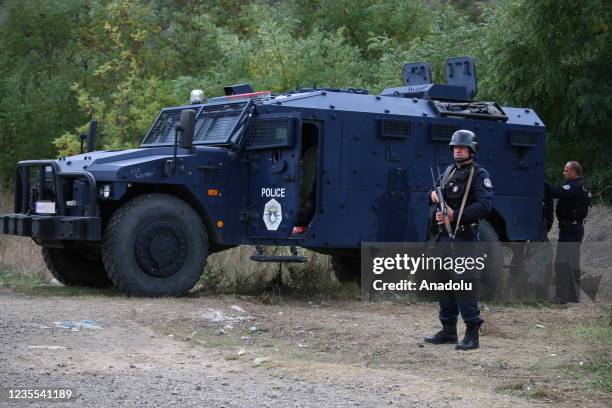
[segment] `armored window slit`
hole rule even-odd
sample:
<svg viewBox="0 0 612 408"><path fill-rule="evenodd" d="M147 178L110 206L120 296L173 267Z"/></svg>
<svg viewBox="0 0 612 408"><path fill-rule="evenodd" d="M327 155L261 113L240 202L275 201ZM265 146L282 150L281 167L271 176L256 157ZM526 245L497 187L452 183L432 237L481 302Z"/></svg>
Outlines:
<svg viewBox="0 0 612 408"><path fill-rule="evenodd" d="M380 136L383 138L405 138L411 135L411 121L388 119L382 119L380 126Z"/></svg>
<svg viewBox="0 0 612 408"><path fill-rule="evenodd" d="M459 130L459 128L455 126L443 125L432 125L430 129L430 140L435 141L450 142L452 135L455 131Z"/></svg>
<svg viewBox="0 0 612 408"><path fill-rule="evenodd" d="M509 131L509 145L519 147L532 147L537 145L537 132L515 131Z"/></svg>

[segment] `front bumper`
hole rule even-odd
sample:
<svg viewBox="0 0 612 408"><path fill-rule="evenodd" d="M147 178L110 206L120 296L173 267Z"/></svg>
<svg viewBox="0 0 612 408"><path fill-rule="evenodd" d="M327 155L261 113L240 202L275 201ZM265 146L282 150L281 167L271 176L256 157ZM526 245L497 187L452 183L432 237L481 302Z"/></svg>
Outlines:
<svg viewBox="0 0 612 408"><path fill-rule="evenodd" d="M98 206L96 190L96 181L92 174L86 171L62 171L55 161L44 160L20 161L17 166L17 173L15 189L15 213L0 215L0 233L21 236L28 236L42 240L58 240L101 241L101 219L98 215ZM87 193L88 199L82 209L81 215L67 214L66 202L72 189L70 185L66 185L64 180L75 180L80 179L87 184ZM51 215L38 215L34 213L34 205L36 200L48 200L52 198L55 203L56 213ZM51 169L52 197L48 197L45 189L46 173L47 168ZM36 187L31 186L30 168L38 169Z"/></svg>
<svg viewBox="0 0 612 408"><path fill-rule="evenodd" d="M68 240L101 241L101 217L77 217L55 216L30 215L16 214L5 214L0 215L2 231L3 234L7 234L21 236L29 236L37 239L46 240Z"/></svg>

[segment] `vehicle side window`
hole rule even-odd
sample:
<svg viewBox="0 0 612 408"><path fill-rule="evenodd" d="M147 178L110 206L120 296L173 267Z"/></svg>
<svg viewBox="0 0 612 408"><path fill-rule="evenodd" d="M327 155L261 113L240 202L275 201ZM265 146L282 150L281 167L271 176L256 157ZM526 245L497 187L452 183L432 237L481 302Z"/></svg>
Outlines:
<svg viewBox="0 0 612 408"><path fill-rule="evenodd" d="M249 131L246 142L245 148L250 150L266 148L291 146L292 142L291 131L292 127L292 118L257 118Z"/></svg>

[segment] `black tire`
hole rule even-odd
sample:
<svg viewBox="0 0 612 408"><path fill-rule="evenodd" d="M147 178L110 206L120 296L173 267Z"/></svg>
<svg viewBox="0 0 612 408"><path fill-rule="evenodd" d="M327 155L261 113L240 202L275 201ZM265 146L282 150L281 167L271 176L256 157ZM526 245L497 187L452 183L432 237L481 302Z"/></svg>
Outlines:
<svg viewBox="0 0 612 408"><path fill-rule="evenodd" d="M479 233L480 241L484 243L483 248L487 255L486 267L482 276L482 296L483 300L500 300L504 294L507 284L507 278L504 269L504 259L502 247L498 234L490 223L486 221L479 221Z"/></svg>
<svg viewBox="0 0 612 408"><path fill-rule="evenodd" d="M112 283L107 274L99 252L89 248L73 249L46 247L42 247L42 253L45 264L55 279L67 286L82 286L100 288L105 288L110 287Z"/></svg>
<svg viewBox="0 0 612 408"><path fill-rule="evenodd" d="M202 273L207 259L209 248L206 230L199 215L190 205L174 196L162 194L146 194L135 198L122 205L112 216L106 229L103 241L103 260L111 280L118 289L131 295L148 297L181 296L185 294L196 284Z"/></svg>
<svg viewBox="0 0 612 408"><path fill-rule="evenodd" d="M337 280L341 283L353 283L361 284L361 280L360 257L350 257L333 255L331 261L332 269Z"/></svg>

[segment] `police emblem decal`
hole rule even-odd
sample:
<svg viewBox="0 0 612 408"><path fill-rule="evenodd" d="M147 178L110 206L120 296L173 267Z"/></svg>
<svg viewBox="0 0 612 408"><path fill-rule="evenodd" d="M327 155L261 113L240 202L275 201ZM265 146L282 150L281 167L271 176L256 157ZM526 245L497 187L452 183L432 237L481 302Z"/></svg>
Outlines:
<svg viewBox="0 0 612 408"><path fill-rule="evenodd" d="M564 185L563 184L563 189L566 190L570 190L571 186L568 184Z"/></svg>
<svg viewBox="0 0 612 408"><path fill-rule="evenodd" d="M484 186L488 188L492 188L492 184L490 179L489 178L485 178L483 182Z"/></svg>
<svg viewBox="0 0 612 408"><path fill-rule="evenodd" d="M264 207L263 220L266 226L267 230L276 231L278 228L282 220L282 207L280 203L273 198L266 203Z"/></svg>

